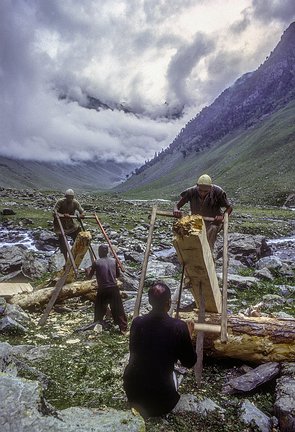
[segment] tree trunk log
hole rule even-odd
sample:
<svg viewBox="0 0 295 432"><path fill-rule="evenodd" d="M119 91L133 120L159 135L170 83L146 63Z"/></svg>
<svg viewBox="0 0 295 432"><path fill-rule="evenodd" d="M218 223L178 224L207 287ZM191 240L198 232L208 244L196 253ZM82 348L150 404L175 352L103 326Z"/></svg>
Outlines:
<svg viewBox="0 0 295 432"><path fill-rule="evenodd" d="M204 351L206 355L218 358L233 358L256 363L288 361L295 362L295 319L278 319L266 317L249 317L238 315L228 315L228 343L222 343L220 339L220 335L212 332L206 332L204 342ZM221 318L221 314L212 314L206 313L205 324L220 324ZM181 313L182 319L193 319L197 325L197 318L195 314ZM196 338L197 330L192 337Z"/></svg>
<svg viewBox="0 0 295 432"><path fill-rule="evenodd" d="M42 309L49 301L55 288L56 287L48 287L50 288L45 288L26 295L24 294L19 294L12 297L9 301L10 303L17 304L24 309L29 310ZM97 288L97 283L95 279L86 281L77 281L66 285L62 288L58 298L58 301L67 299L68 298L83 296L87 294L93 294L94 299L96 294Z"/></svg>

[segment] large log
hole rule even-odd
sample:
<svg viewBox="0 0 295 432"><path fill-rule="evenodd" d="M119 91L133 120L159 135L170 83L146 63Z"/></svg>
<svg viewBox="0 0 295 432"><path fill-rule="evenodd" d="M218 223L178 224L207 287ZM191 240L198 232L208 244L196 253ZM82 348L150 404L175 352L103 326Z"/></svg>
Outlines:
<svg viewBox="0 0 295 432"><path fill-rule="evenodd" d="M205 332L204 346L204 350L207 356L212 356L218 358L233 358L256 363L288 361L295 362L295 319L279 319L267 317L248 317L240 315L228 315L228 339L227 343L222 343L220 339L220 335L212 332ZM210 329L209 325L220 324L221 314L210 314L206 313L205 322L208 325L207 329ZM182 319L193 319L195 323L195 327L198 327L196 314L188 313L181 313ZM196 338L197 330L193 332L193 338Z"/></svg>
<svg viewBox="0 0 295 432"><path fill-rule="evenodd" d="M56 287L47 287L49 288L44 288L29 294L21 294L15 295L9 299L7 299L7 303L16 304L26 310L30 310L43 309L50 299L55 288ZM58 297L58 301L63 301L70 298L82 296L94 302L96 296L97 290L97 283L96 279L92 279L85 281L76 281L72 283L64 285ZM117 280L118 288L122 287L123 283Z"/></svg>
<svg viewBox="0 0 295 432"><path fill-rule="evenodd" d="M222 302L221 295L216 274L215 267L211 251L208 243L205 224L202 217L197 215L183 217L175 222L173 226L173 243L176 250L180 263L185 266L185 272L190 280L192 293L197 304L200 304L199 293L199 287L201 283L205 300L205 309L209 312L221 312Z"/></svg>
<svg viewBox="0 0 295 432"><path fill-rule="evenodd" d="M20 294L16 295L9 299L9 303L17 304L24 309L29 310L42 309L49 301L55 288L56 287L51 287L47 288L44 288L29 294ZM95 296L97 283L95 279L85 281L77 281L63 286L58 297L58 301L62 301L69 298L83 296L91 293L94 299Z"/></svg>

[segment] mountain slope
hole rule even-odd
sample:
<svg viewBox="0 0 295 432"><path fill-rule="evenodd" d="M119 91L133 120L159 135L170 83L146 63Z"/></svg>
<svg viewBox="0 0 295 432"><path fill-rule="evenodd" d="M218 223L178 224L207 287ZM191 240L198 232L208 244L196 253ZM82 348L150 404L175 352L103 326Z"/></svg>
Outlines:
<svg viewBox="0 0 295 432"><path fill-rule="evenodd" d="M292 142L294 154L294 132L292 128L294 121L294 115L292 102L295 98L295 23L292 23L284 33L279 43L266 61L254 72L246 74L236 81L234 85L224 91L210 106L205 108L182 129L171 145L150 162L135 170L135 174L126 182L118 187L119 191L137 190L143 192L144 186L150 188L160 184L165 191L170 191L169 184L179 183L189 185L183 176L191 178L192 169L195 177L205 170L210 171L215 181L219 180L221 171L227 170L227 179L233 170L232 180L236 177L234 173L237 168L239 182L243 181L243 176L248 176L244 168L253 169L257 157L269 177L268 182L280 181L281 177L274 176L279 166L285 163L284 151L292 151ZM286 125L279 113L286 105L291 124ZM272 117L280 133L272 128L272 121L266 121ZM228 145L235 154L234 158L227 155ZM281 191L294 188L293 184L283 186ZM231 187L230 181L225 182ZM287 141L290 147L285 147ZM244 180L248 184L248 177ZM277 111L278 117L274 116Z"/></svg>
<svg viewBox="0 0 295 432"><path fill-rule="evenodd" d="M171 155L167 154L162 160L158 161L152 166L146 168L141 174L134 176L124 184L116 188L130 196L140 196L146 198L156 197L177 199L181 191L195 183L197 178L201 173L206 172L212 176L215 183L223 187L234 200L246 203L253 202L263 204L281 204L287 195L294 192L295 182L295 174L294 170L295 162L295 100L285 107L246 131L240 130L228 135L216 146L212 147L207 150L184 157L181 152L175 152Z"/></svg>
<svg viewBox="0 0 295 432"><path fill-rule="evenodd" d="M0 185L3 187L20 189L25 188L47 189L62 190L71 187L78 190L105 190L113 187L124 179L126 175L134 168L134 165L125 163L120 164L112 161L81 162L74 164L50 163L31 161L16 160L5 158L0 156Z"/></svg>

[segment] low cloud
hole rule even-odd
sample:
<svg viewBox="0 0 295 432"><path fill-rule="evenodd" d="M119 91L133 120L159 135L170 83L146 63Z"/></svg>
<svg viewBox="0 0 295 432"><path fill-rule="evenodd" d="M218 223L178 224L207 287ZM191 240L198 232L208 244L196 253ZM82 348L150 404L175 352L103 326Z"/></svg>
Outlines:
<svg viewBox="0 0 295 432"><path fill-rule="evenodd" d="M279 2L271 1L267 10L263 8L262 1L243 0L244 7L229 20L223 29L212 20L210 12L223 11L224 1L196 2L192 0L147 0L140 2L133 0L84 1L2 0L0 4L0 85L1 103L0 126L0 155L28 160L61 161L67 162L96 159L124 161L140 164L171 143L185 123L243 73L255 67L273 48L284 28L283 24L277 25L273 40L261 36L249 50L248 31L253 31L253 20L260 20L262 29L269 33L267 19L283 22L292 15L292 1L284 1L285 9L279 6ZM85 108L89 95L113 108L99 111ZM243 33L245 39L231 38L234 31ZM204 26L202 19L205 11L211 25ZM130 109L130 113L115 108L121 103Z"/></svg>

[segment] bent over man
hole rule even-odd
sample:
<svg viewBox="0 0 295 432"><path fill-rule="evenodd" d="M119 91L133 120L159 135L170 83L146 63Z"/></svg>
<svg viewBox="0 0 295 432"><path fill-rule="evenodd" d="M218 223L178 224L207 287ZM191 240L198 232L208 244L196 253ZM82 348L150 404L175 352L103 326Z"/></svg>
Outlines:
<svg viewBox="0 0 295 432"><path fill-rule="evenodd" d="M84 211L79 202L74 197L74 192L72 189L68 189L65 193L65 197L58 200L54 206L54 210L61 216L61 222L66 236L71 237L74 241L81 230L81 228L76 224L74 219L70 217L78 214L82 219L84 216ZM65 244L63 236L61 232L59 224L54 213L54 229L58 237L60 249L63 254L66 262L67 258L67 248Z"/></svg>
<svg viewBox="0 0 295 432"><path fill-rule="evenodd" d="M188 202L190 203L191 214L198 214L204 217L214 218L214 221L205 221L208 242L212 253L213 251L218 232L221 230L225 211L230 215L232 211L232 207L224 190L220 187L213 184L209 175L203 174L198 178L196 186L187 189L181 193L181 197L174 209L174 216L181 217L182 214L179 209ZM222 208L226 208L223 213Z"/></svg>
<svg viewBox="0 0 295 432"><path fill-rule="evenodd" d="M98 252L99 254L99 259L94 262L90 268L86 269L86 274L89 279L91 279L95 272L98 286L95 304L94 322L99 322L103 323L103 319L106 314L108 305L110 305L111 311L113 317L114 323L118 325L122 334L126 333L127 327L127 318L123 306L122 301L117 283L116 278L120 276L120 271L118 264L114 258L108 256L108 246L103 244L99 246Z"/></svg>
<svg viewBox="0 0 295 432"><path fill-rule="evenodd" d="M130 331L130 357L129 362L124 372L124 388L130 405L138 411L143 417L158 416L169 413L176 405L180 397L177 391L173 372L175 363L179 360L183 366L190 368L196 363L196 354L193 348L188 327L183 321L168 316L171 302L171 293L169 287L161 282L156 282L148 291L149 302L152 306L152 311L146 315L137 317L133 320Z"/></svg>

